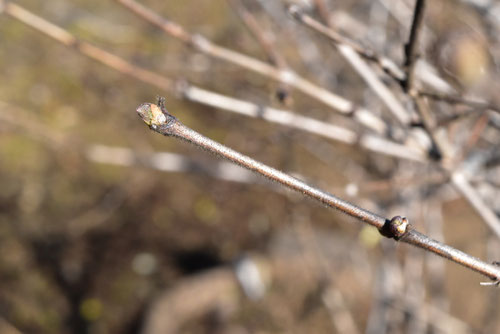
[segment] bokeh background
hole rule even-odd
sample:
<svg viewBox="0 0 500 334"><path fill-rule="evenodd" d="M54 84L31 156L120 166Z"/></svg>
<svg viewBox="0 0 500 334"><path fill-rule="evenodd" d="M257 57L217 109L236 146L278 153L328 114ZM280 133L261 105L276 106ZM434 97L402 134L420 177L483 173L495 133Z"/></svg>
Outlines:
<svg viewBox="0 0 500 334"><path fill-rule="evenodd" d="M250 174L221 165L219 159L184 143L152 133L137 116L135 108L143 102L154 102L157 96L165 96L167 108L183 123L217 141L387 217L406 214L415 226L440 240L488 261L498 259L498 241L464 200L439 177L426 179L435 169L401 161L274 124L190 102L177 95L139 81L95 61L29 27L5 13L0 15L0 333L213 333L493 333L500 329L498 289L478 286L483 277L410 247L381 239L376 231ZM292 110L305 115L362 131L361 127L314 100L262 76L209 57L173 39L113 1L22 0L15 3L92 44L173 80L185 80L213 91L263 105ZM422 43L422 57L459 91L494 102L497 97L500 7L493 1L439 1L428 4L425 21L427 32ZM317 84L383 115L384 106L329 42L296 23L284 10L285 1L240 1L269 36L290 67ZM400 63L411 20L404 19L404 10L411 15L413 1L397 1L404 9L393 9L389 1L326 1L340 31ZM216 43L267 62L266 54L227 1L201 0L167 1L147 0L140 3ZM445 116L453 115L459 108L439 101L430 109ZM452 130L463 139L478 119L474 116ZM317 17L313 2L296 2ZM390 88L398 91L397 84L384 77ZM276 93L288 92L285 103Z"/></svg>

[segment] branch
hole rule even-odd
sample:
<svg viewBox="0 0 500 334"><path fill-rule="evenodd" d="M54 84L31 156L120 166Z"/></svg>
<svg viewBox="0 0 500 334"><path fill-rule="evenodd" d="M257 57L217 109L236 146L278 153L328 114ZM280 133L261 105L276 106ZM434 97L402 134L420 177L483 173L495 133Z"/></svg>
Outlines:
<svg viewBox="0 0 500 334"><path fill-rule="evenodd" d="M282 70L252 57L243 54L217 45L213 43L204 36L191 34L178 24L159 16L158 14L133 0L115 0L146 21L156 26L172 37L173 37L192 47L196 50L217 59L226 61L292 87L314 99L326 105L343 114L351 116L356 119L366 127L371 129L380 134L386 133L387 128L386 124L377 116L368 110L357 106L352 102L321 87L307 80L291 70Z"/></svg>
<svg viewBox="0 0 500 334"><path fill-rule="evenodd" d="M330 26L326 26L322 24L309 15L305 14L300 8L299 6L293 5L289 7L290 14L299 22L318 33L321 34L337 45L346 45L350 47L362 57L376 64L386 73L398 82L405 80L405 73L398 65L389 58L379 55L372 49L370 49L363 45L343 35L335 30ZM324 17L322 17L325 22L330 22L330 20Z"/></svg>
<svg viewBox="0 0 500 334"><path fill-rule="evenodd" d="M411 122L410 114L403 106L388 87L382 81L374 72L370 66L360 57L360 54L368 55L368 52L360 46L336 33L335 31L315 20L311 17L301 12L299 6L295 5L289 7L289 12L298 22L302 23L316 32L321 34L327 37L334 42L334 44L339 52L343 57L380 98L385 104L399 122L403 125L407 126ZM371 52L372 60L380 60ZM377 64L382 65L381 59Z"/></svg>
<svg viewBox="0 0 500 334"><path fill-rule="evenodd" d="M368 150L399 158L422 162L426 159L424 154L421 150L394 142L375 135L358 135L355 131L283 110L271 108L246 101L229 97L191 85L183 81L175 81L133 64L115 55L96 47L89 43L78 39L67 31L35 15L15 4L9 3L6 8L6 13L25 24L65 45L72 47L78 52L119 72L191 101L244 115L248 117L261 118L267 121L287 126L347 144L354 145L358 144Z"/></svg>
<svg viewBox="0 0 500 334"><path fill-rule="evenodd" d="M282 70L290 70L286 60L277 50L273 42L274 38L271 32L262 30L263 29L254 16L244 5L240 0L228 0L228 2L241 20L266 54L269 62L279 69ZM281 84L276 93L276 95L281 103L289 104L290 99L290 91L286 84Z"/></svg>
<svg viewBox="0 0 500 334"><path fill-rule="evenodd" d="M344 40L354 44L353 47L361 56L375 63L388 74L401 84L402 80L406 78L406 74L403 69L392 60L380 54L373 49L365 46L349 37L345 36L345 34L356 32L358 37L366 34L372 28L349 14L348 12L338 10L330 14L328 21L330 28L334 30L335 34ZM456 91L444 78L440 77L436 69L422 58L416 65L417 68L415 72L416 78L425 85L430 87L434 90L443 94L456 94ZM397 21L403 26L411 19L412 12L409 10L408 16L410 19L406 20L393 12L393 6L404 10L404 3L400 1L398 2L383 0L378 1L385 7L388 12L392 14ZM428 31L425 26L424 27L424 32ZM324 0L315 0L319 2Z"/></svg>
<svg viewBox="0 0 500 334"><path fill-rule="evenodd" d="M464 197L481 217L491 230L500 238L500 222L497 215L490 207L485 204L476 191L471 185L463 173L458 171L451 174L451 182L455 187Z"/></svg>
<svg viewBox="0 0 500 334"><path fill-rule="evenodd" d="M483 100L465 98L461 96L455 95L437 93L435 92L419 91L418 94L440 102L445 102L449 104L465 105L474 108L478 108L482 109L489 110L500 113L500 106L494 104Z"/></svg>
<svg viewBox="0 0 500 334"><path fill-rule="evenodd" d="M158 105L147 103L140 106L137 111L140 116L144 121L148 125L155 131L167 136L173 136L182 139L207 150L221 157L229 160L243 167L260 174L272 180L282 184L294 190L299 191L321 202L326 205L358 218L380 229L384 227L386 220L383 218L365 210L357 207L336 197L311 187L304 183L282 172L267 166L241 154L203 136L179 122L176 118L168 113L164 107L164 100L160 100Z"/></svg>
<svg viewBox="0 0 500 334"><path fill-rule="evenodd" d="M404 45L404 52L405 56L404 67L406 74L406 78L402 83L402 87L407 94L412 97L415 107L420 117L423 127L429 136L432 142L432 154L435 159L440 160L444 157L449 159L450 155L446 141L436 136L435 130L435 122L432 117L428 107L426 101L418 95L417 89L414 87L415 75L415 69L418 57L418 40L420 33L423 28L423 21L425 6L425 0L416 0L410 34L408 42Z"/></svg>
<svg viewBox="0 0 500 334"><path fill-rule="evenodd" d="M151 84L167 91L171 91L174 88L173 81L155 73L134 65L115 55L96 47L89 43L79 40L72 34L58 26L30 12L16 4L8 2L4 9L5 13L38 31L43 33L68 47L72 47L80 53L122 73L126 74L144 82Z"/></svg>
<svg viewBox="0 0 500 334"><path fill-rule="evenodd" d="M352 145L358 145L366 150L402 159L414 161L422 163L426 161L426 156L424 152L418 148L400 144L377 135L365 134L359 134L350 129L324 122L285 110L278 109L259 105L254 103L215 93L193 86L181 87L183 96L189 100L226 110L254 118L261 118L272 123L280 124L317 135L325 138Z"/></svg>
<svg viewBox="0 0 500 334"><path fill-rule="evenodd" d="M441 256L482 274L495 281L500 281L500 267L489 264L447 245L432 239L414 229L404 217L397 216L389 220L362 208L356 206L335 196L310 186L303 182L284 173L239 153L223 145L208 138L185 126L165 109L164 99L160 98L157 105L149 103L145 103L138 107L136 111L146 124L154 131L164 135L178 138L204 149L221 157L259 174L288 188L299 192L323 204L342 212L377 228L382 235L414 245Z"/></svg>
<svg viewBox="0 0 500 334"><path fill-rule="evenodd" d="M263 31L261 26L256 19L252 14L241 2L241 0L227 0L235 12L239 17L266 54L270 62L276 67L280 69L285 69L289 67L284 57L278 52L274 46L270 33L266 31Z"/></svg>
<svg viewBox="0 0 500 334"><path fill-rule="evenodd" d="M117 56L78 39L74 35L13 3L7 3L4 8L5 13L33 28L51 37L62 44L72 47L80 53L122 73L175 94L179 94L189 100L245 115L251 117L260 117L271 122L278 123L352 145L358 144L365 149L375 152L400 158L423 162L426 158L424 153L417 149L396 143L392 141L373 135L357 135L354 131L295 114L287 111L264 107L245 101L231 98L193 86L181 85L170 79L130 63Z"/></svg>
<svg viewBox="0 0 500 334"><path fill-rule="evenodd" d="M416 0L416 2L413 15L413 19L409 39L404 48L405 58L404 66L406 73L406 78L403 83L403 86L406 92L408 92L413 88L414 76L414 70L416 62L418 57L417 48L418 40L423 24L422 24L424 15L425 5L425 0Z"/></svg>

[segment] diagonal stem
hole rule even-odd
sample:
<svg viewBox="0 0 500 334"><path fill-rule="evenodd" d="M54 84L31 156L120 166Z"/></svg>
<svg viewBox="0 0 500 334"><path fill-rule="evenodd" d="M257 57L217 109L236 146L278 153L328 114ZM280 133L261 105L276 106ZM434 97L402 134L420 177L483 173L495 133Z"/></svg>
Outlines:
<svg viewBox="0 0 500 334"><path fill-rule="evenodd" d="M138 107L136 111L146 124L154 131L164 135L181 139L259 174L288 188L299 192L323 204L340 211L377 228L382 235L414 245L462 265L496 281L500 281L500 267L484 262L479 259L458 250L441 242L434 240L416 230L403 218L396 216L390 220L315 188L285 173L275 169L242 154L204 136L184 125L166 110L164 104L164 99L160 99L158 105L146 103Z"/></svg>
<svg viewBox="0 0 500 334"><path fill-rule="evenodd" d="M361 220L380 229L384 227L386 219L352 204L337 197L310 186L303 182L285 173L275 169L237 152L221 144L210 139L187 127L180 122L173 116L167 113L162 113L156 105L152 104L144 104L136 110L146 123L155 131L167 136L172 136L186 141L250 170L255 172L283 185L290 189L300 192L332 208L335 208L343 212Z"/></svg>
<svg viewBox="0 0 500 334"><path fill-rule="evenodd" d="M404 48L405 58L404 67L406 71L406 78L403 83L403 88L404 86L406 92L408 92L413 88L414 74L414 70L418 56L418 39L423 25L423 21L425 6L425 0L416 0L413 16L412 24L409 39Z"/></svg>

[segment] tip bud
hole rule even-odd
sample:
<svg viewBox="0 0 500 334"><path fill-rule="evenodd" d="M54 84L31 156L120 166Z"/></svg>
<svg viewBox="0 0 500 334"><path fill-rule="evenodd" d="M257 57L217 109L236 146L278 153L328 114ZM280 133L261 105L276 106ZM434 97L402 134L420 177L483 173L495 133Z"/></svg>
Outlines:
<svg viewBox="0 0 500 334"><path fill-rule="evenodd" d="M139 115L148 126L159 126L167 122L167 117L162 111L159 106L151 103L144 103L136 109L136 110Z"/></svg>

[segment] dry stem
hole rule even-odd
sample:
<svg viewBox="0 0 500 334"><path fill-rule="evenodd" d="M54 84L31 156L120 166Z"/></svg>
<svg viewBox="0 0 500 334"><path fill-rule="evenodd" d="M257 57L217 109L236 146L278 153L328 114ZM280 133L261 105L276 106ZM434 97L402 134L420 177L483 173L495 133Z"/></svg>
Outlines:
<svg viewBox="0 0 500 334"><path fill-rule="evenodd" d="M218 59L223 60L290 86L336 110L342 113L353 117L366 127L371 129L380 134L384 134L387 130L387 125L377 116L368 110L357 106L352 102L325 89L307 80L291 70L282 70L259 60L227 48L216 45L206 38L200 35L195 35L191 34L178 24L166 19L149 9L133 0L115 0L148 22L163 30L164 32L201 52Z"/></svg>
<svg viewBox="0 0 500 334"><path fill-rule="evenodd" d="M404 65L406 72L406 78L403 84L403 86L408 93L413 87L414 81L414 71L418 55L417 51L418 47L418 39L423 26L423 20L425 8L425 0L416 0L413 17L409 40L405 46L404 50L405 52L405 60Z"/></svg>
<svg viewBox="0 0 500 334"><path fill-rule="evenodd" d="M399 158L422 162L426 160L423 152L415 148L409 147L375 135L358 135L355 131L283 110L276 109L255 104L250 102L229 97L194 86L188 84L184 82L175 81L135 65L117 56L78 39L67 31L35 15L16 4L8 3L5 9L7 14L40 32L46 34L62 44L72 47L78 52L122 73L176 95L179 95L188 100L255 118L262 118L270 122L277 123L348 144L354 145L358 144L368 150Z"/></svg>
<svg viewBox="0 0 500 334"><path fill-rule="evenodd" d="M389 220L309 185L293 177L239 153L219 143L212 140L185 126L166 110L164 104L164 99L159 99L158 105L146 103L137 108L138 114L152 130L161 134L178 138L204 149L221 157L259 174L288 188L299 192L323 204L340 211L377 228L384 236L405 242L427 250L482 274L495 281L500 281L500 267L489 264L447 245L432 239L417 231L403 218L397 216Z"/></svg>
<svg viewBox="0 0 500 334"><path fill-rule="evenodd" d="M399 122L403 125L407 126L410 122L410 114L403 106L393 93L374 72L372 69L360 55L374 61L390 74L389 69L395 70L396 66L384 67L383 65L388 63L388 61L384 61L373 52L368 51L364 48L352 41L342 36L335 31L315 20L310 16L302 12L298 6L294 5L289 8L291 15L299 22L318 33L330 39L344 58L361 77L366 82L385 104Z"/></svg>

